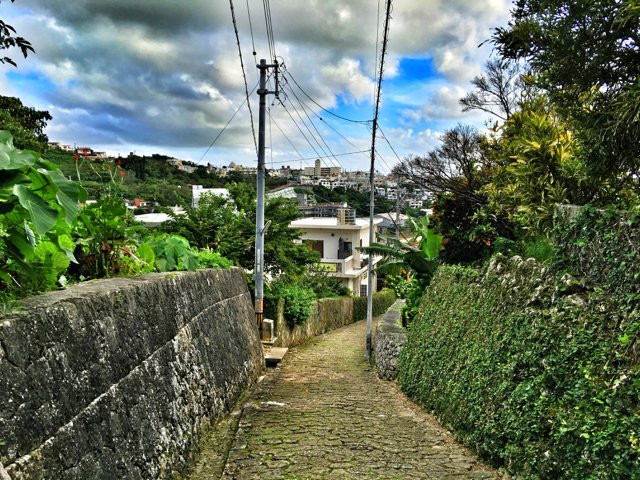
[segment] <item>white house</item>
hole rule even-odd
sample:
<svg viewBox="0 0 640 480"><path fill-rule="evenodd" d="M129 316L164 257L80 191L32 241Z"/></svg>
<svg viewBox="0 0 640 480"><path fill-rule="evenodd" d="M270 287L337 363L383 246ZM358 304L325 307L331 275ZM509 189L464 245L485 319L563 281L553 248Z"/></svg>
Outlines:
<svg viewBox="0 0 640 480"><path fill-rule="evenodd" d="M192 185L192 207L197 208L200 198L204 195L213 195L218 196L229 199L230 195L229 191L225 188L205 188L201 185Z"/></svg>
<svg viewBox="0 0 640 480"><path fill-rule="evenodd" d="M303 243L307 244L311 249L320 253L322 258L317 268L331 276L340 278L344 286L348 288L357 296L365 296L367 292L367 264L369 256L358 251L357 247L365 247L369 245L369 219L356 218L353 209L341 209L336 217L308 217L291 222L290 227L300 229L304 232L301 236ZM374 218L374 230L383 221L378 218ZM373 265L380 261L380 257L373 257ZM374 292L376 288L376 276L373 280Z"/></svg>

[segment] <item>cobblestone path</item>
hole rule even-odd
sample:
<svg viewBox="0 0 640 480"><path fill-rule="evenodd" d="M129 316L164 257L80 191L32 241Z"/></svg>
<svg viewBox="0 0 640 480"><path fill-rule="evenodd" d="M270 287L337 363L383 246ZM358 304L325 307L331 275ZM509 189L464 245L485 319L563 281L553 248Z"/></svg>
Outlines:
<svg viewBox="0 0 640 480"><path fill-rule="evenodd" d="M232 438L222 479L414 479L481 479L500 478L496 473L481 463L462 447L431 417L404 397L392 383L379 380L364 357L364 321L317 338L299 348L290 351L281 367L269 373L245 405L239 418L238 430ZM220 472L207 474L207 455L206 448L191 479L219 478ZM222 454L213 452L210 456L219 460Z"/></svg>

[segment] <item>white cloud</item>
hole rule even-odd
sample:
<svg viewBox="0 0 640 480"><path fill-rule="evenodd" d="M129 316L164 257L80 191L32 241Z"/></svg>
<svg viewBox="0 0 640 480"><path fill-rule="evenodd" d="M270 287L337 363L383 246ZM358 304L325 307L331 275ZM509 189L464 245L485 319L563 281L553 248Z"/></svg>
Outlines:
<svg viewBox="0 0 640 480"><path fill-rule="evenodd" d="M20 7L3 1L0 12L35 46L38 54L21 61L18 72L44 75L57 88L36 93L18 85L8 85L6 73L12 69L0 66L0 86L3 90L34 101L39 108L53 107L54 119L49 130L56 140L90 142L113 147L122 144L122 149L169 148L185 151L204 149L245 98L228 2L157 0L138 1L124 0L21 0ZM442 77L436 85L430 78L410 91L386 93L382 100L404 102L409 107L401 119L407 128L420 121L456 121L462 118L457 101L488 55L488 48L478 49L478 45L490 36L490 28L506 22L509 0L395 0L385 74L388 81L401 75L399 67L401 58L431 58ZM335 107L338 93L348 103L365 104L373 98L377 3L369 0L280 0L271 4L277 52L306 91L322 104ZM243 108L220 141L226 156L255 157L247 110ZM257 81L245 2L236 2L236 12L250 90ZM258 59L267 55L261 0L249 0ZM274 118L304 156L314 152L281 108L273 107ZM396 132L400 150L420 149L437 140L437 134L406 130ZM279 158L298 155L274 126L274 154ZM356 144L366 145L370 135L365 128L348 136ZM331 146L351 150L344 142ZM254 116L258 105L254 95Z"/></svg>

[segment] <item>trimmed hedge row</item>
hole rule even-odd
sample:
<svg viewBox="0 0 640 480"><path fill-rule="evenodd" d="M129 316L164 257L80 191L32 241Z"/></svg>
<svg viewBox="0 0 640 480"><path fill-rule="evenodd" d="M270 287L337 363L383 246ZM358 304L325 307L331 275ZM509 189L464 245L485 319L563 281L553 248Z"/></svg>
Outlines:
<svg viewBox="0 0 640 480"><path fill-rule="evenodd" d="M640 479L640 346L638 340L640 313L637 302L621 303L605 289L587 289L572 278L554 273L533 261L496 256L485 270L446 266L439 269L424 296L418 316L411 326L399 363L399 384L404 391L427 409L432 410L462 441L496 465L503 465L520 479Z"/></svg>
<svg viewBox="0 0 640 480"><path fill-rule="evenodd" d="M393 289L386 288L373 294L373 317L383 315L388 310L390 306L394 304L396 297L395 293ZM367 297L353 297L353 305L354 321L366 319L367 311Z"/></svg>

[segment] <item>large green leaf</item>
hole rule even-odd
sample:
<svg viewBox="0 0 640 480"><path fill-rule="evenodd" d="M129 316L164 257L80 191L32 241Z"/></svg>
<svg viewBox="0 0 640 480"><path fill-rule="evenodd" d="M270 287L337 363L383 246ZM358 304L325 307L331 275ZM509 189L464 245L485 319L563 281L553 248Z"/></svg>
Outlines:
<svg viewBox="0 0 640 480"><path fill-rule="evenodd" d="M197 255L190 251L189 251L187 252L186 252L182 259L182 261L187 270L191 271L195 271L199 266L199 259Z"/></svg>
<svg viewBox="0 0 640 480"><path fill-rule="evenodd" d="M43 235L53 227L57 221L58 211L50 206L40 197L30 190L23 184L16 184L13 189L13 193L17 196L20 203L29 213L31 222L34 226L36 233Z"/></svg>
<svg viewBox="0 0 640 480"><path fill-rule="evenodd" d="M147 244L143 244L138 247L136 251L136 255L140 260L146 264L149 269L154 266L155 259L155 255L153 249Z"/></svg>
<svg viewBox="0 0 640 480"><path fill-rule="evenodd" d="M70 235L64 234L58 236L58 246L66 255L70 261L77 264L78 262L74 255L75 245Z"/></svg>
<svg viewBox="0 0 640 480"><path fill-rule="evenodd" d="M67 224L71 225L79 211L79 202L85 201L87 197L87 192L76 182L72 181L67 178L59 171L47 171L48 174L59 190L56 194L56 198L63 209L67 223Z"/></svg>

